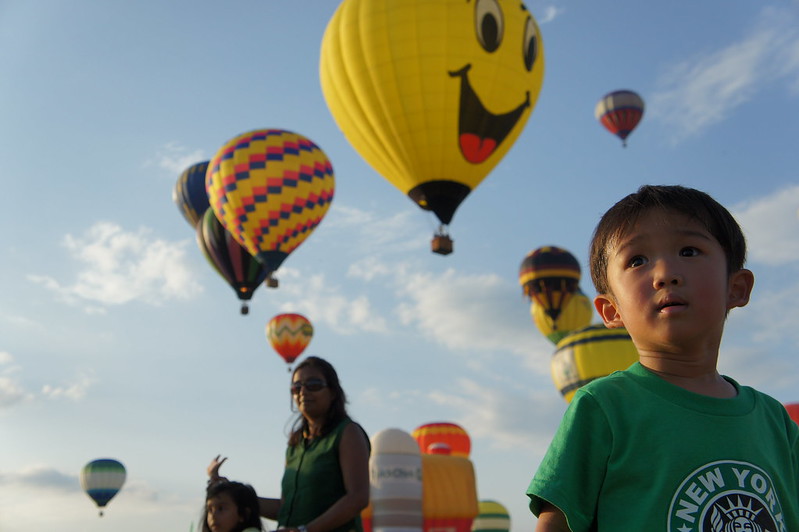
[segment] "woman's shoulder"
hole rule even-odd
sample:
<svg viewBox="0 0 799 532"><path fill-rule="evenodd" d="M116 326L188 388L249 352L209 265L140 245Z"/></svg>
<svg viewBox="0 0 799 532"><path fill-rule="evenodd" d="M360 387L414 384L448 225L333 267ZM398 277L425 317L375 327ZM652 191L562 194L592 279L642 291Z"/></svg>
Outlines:
<svg viewBox="0 0 799 532"><path fill-rule="evenodd" d="M370 441L368 435L361 425L351 419L348 418L341 423L343 424L342 431L342 438L352 442L359 440L365 442L368 447L371 447Z"/></svg>

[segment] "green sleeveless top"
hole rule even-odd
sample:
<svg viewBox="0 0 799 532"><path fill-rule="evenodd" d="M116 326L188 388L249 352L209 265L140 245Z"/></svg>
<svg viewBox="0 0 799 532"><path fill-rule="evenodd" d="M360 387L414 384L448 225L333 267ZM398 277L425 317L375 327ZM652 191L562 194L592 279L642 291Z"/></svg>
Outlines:
<svg viewBox="0 0 799 532"><path fill-rule="evenodd" d="M305 440L292 447L288 447L286 453L286 465L282 482L282 503L278 517L278 527L294 527L308 523L323 513L346 493L339 458L339 447L344 428L354 421L348 418L343 420L328 435L311 440ZM352 520L332 530L331 532L364 532L359 514Z"/></svg>

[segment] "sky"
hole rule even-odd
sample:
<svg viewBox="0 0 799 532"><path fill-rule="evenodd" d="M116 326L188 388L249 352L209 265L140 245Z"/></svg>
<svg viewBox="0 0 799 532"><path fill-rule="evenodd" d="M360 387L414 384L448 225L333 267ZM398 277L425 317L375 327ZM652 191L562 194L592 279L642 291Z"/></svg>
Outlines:
<svg viewBox="0 0 799 532"><path fill-rule="evenodd" d="M207 463L218 454L229 457L222 473L253 485L261 496L278 497L288 427L291 422L288 367L266 341L264 326L275 313L300 311L314 323L314 337L306 352L332 361L348 394L350 414L372 435L389 427L408 431L434 420L458 423L470 433L478 496L507 506L514 532L533 528L525 491L566 407L548 372L554 346L536 330L516 278L525 254L546 244L567 248L586 271L588 242L599 216L617 200L644 184L680 184L705 190L731 209L746 233L756 284L749 306L730 313L721 349L719 370L784 402L798 402L799 278L799 2L792 0L675 2L532 0L526 4L540 24L546 63L543 86L531 118L506 156L460 206L449 228L456 250L449 256L432 254L429 241L438 223L373 170L343 136L327 108L319 83L319 51L323 32L339 2L331 0L127 1L119 0L0 0L0 177L5 205L0 213L0 373L0 531L41 530L94 531L191 530L202 512ZM209 159L231 137L258 128L282 128L305 134L326 152L336 172L336 198L320 226L278 269L279 289L258 288L245 317L232 290L208 265L172 199L172 187L185 167ZM594 119L593 108L602 95L616 89L633 89L647 101L644 118L624 147ZM124 462L128 481L101 518L79 485L78 474L86 462L105 456ZM582 275L580 289L594 295L588 274Z"/></svg>

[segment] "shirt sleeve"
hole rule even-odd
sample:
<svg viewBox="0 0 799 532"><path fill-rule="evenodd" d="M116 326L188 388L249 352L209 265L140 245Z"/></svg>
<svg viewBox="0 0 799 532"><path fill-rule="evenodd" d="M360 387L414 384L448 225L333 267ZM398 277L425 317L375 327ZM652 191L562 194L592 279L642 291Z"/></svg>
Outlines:
<svg viewBox="0 0 799 532"><path fill-rule="evenodd" d="M573 532L591 531L595 525L599 496L605 476L612 443L612 435L606 415L593 396L578 390L564 415L560 425L544 457L527 490L527 494L530 498L530 509L534 515L539 516L543 500L553 504L565 514L570 528Z"/></svg>

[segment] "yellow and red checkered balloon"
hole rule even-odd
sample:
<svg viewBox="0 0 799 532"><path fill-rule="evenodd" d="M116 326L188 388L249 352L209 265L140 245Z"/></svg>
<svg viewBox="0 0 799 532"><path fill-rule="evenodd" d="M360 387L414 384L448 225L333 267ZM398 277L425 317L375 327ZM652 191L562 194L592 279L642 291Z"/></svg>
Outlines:
<svg viewBox="0 0 799 532"><path fill-rule="evenodd" d="M206 177L206 186L211 207L219 220L238 242L260 261L271 275L294 250L313 232L327 212L334 197L335 181L331 163L323 151L309 139L297 133L279 129L260 129L241 134L224 144L210 162Z"/></svg>

